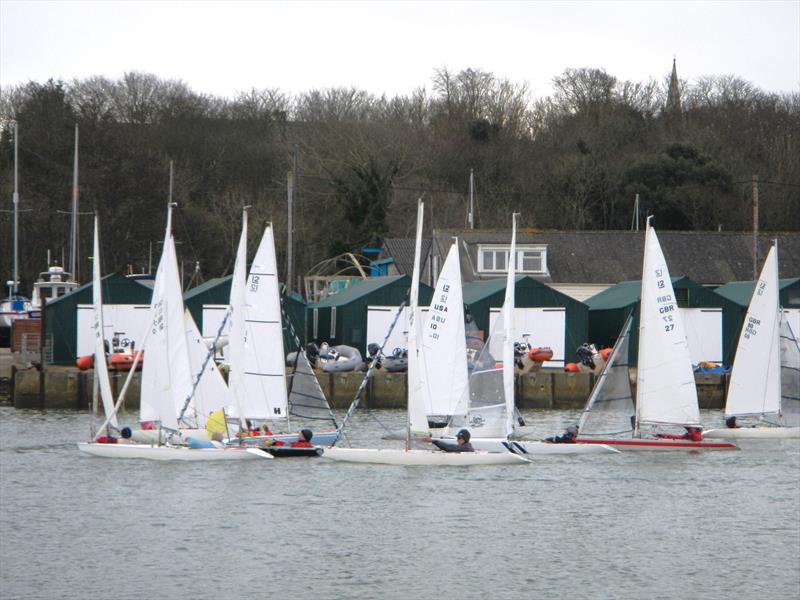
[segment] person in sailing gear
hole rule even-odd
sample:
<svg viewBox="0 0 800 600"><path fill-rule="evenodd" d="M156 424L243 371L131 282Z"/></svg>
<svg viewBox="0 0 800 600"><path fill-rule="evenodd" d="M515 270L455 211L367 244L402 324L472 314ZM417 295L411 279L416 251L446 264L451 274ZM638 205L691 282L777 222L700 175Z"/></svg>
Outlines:
<svg viewBox="0 0 800 600"><path fill-rule="evenodd" d="M438 439L432 439L431 442L441 450L448 452L473 452L475 451L469 440L471 436L470 432L466 429L461 429L456 436L456 443L448 442Z"/></svg>
<svg viewBox="0 0 800 600"><path fill-rule="evenodd" d="M700 427L696 427L686 426L686 433L682 434L677 434L657 433L655 437L663 439L672 439L681 440L683 439L698 442L703 441L702 428Z"/></svg>
<svg viewBox="0 0 800 600"><path fill-rule="evenodd" d="M294 448L312 448L313 446L311 440L313 436L313 432L309 429L303 429L298 432L298 437L297 441L291 442L287 446ZM278 446L283 446L287 445L285 441L277 440L271 445Z"/></svg>
<svg viewBox="0 0 800 600"><path fill-rule="evenodd" d="M571 425L567 427L564 433L558 436L554 436L541 440L546 443L575 443L578 433L578 425Z"/></svg>
<svg viewBox="0 0 800 600"><path fill-rule="evenodd" d="M726 417L725 423L727 428L739 428L739 426L736 421L736 417L735 416L731 416L727 418Z"/></svg>

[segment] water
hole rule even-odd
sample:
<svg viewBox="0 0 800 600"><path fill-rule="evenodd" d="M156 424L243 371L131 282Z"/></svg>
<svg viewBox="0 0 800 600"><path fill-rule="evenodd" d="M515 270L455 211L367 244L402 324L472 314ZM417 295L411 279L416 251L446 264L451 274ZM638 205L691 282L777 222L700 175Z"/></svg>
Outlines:
<svg viewBox="0 0 800 600"><path fill-rule="evenodd" d="M800 594L800 441L742 443L741 452L647 453L573 457L543 456L530 465L452 468L351 465L315 459L205 463L173 463L103 459L81 455L74 444L87 436L88 415L62 412L41 413L0 407L0 599L170 598L215 599L224 597L403 598L447 596L461 599L582 598L637 599L667 595L697 599L799 598ZM540 425L542 436L552 434L577 417L575 411L526 413L528 421ZM393 445L380 439L381 425L362 414L354 425L358 445ZM390 430L403 427L404 412L375 413ZM720 423L720 412L702 414L707 423Z"/></svg>

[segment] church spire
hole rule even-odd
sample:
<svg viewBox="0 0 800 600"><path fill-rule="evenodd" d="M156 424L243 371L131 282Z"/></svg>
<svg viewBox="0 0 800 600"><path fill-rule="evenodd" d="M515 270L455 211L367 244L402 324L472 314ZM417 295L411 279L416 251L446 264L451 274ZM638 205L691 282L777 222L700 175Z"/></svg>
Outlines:
<svg viewBox="0 0 800 600"><path fill-rule="evenodd" d="M681 105L679 83L676 65L676 58L673 56L673 65L669 85L665 109L666 112L671 113L681 113Z"/></svg>

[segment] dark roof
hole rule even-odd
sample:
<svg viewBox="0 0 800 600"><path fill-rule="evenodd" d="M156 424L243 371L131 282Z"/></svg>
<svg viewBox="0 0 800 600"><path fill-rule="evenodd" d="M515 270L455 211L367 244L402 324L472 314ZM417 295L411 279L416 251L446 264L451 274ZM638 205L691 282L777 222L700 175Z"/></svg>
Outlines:
<svg viewBox="0 0 800 600"><path fill-rule="evenodd" d="M408 279L407 275L396 275L392 276L373 277L361 280L354 283L348 287L335 294L328 296L318 303L312 303L307 306L310 308L321 308L345 305L364 296L372 293L386 286L391 285L403 279Z"/></svg>
<svg viewBox="0 0 800 600"><path fill-rule="evenodd" d="M641 276L644 231L523 231L517 233L517 243L546 245L549 275L535 278L547 283L561 284L568 283L610 284L622 281L639 280ZM702 285L719 285L732 281L753 279L752 234L745 232L657 232L672 276L685 276ZM466 281L488 277L477 274L477 252L479 244L510 244L510 232L483 230L461 231L446 231L436 230L434 234L432 253L444 258L454 235L460 237L462 253L462 270ZM782 276L790 278L800 277L800 234L796 233L761 234L758 239L759 269L762 264L772 240L779 239L779 269ZM413 239L395 239L385 241L387 254L396 252L404 258L395 257L400 272L410 274L413 257ZM407 258L410 247L411 258Z"/></svg>
<svg viewBox="0 0 800 600"><path fill-rule="evenodd" d="M747 307L752 299L755 281L738 281L728 283L715 289L716 293L740 306ZM788 287L795 286L800 282L800 278L794 278L790 279L780 279L778 285L779 291Z"/></svg>

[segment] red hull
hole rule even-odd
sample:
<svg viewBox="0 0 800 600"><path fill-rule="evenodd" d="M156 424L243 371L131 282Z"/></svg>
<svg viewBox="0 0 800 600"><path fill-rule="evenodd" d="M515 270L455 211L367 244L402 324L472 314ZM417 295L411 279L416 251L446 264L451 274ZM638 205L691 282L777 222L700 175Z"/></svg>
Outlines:
<svg viewBox="0 0 800 600"><path fill-rule="evenodd" d="M706 441L696 442L680 440L657 440L635 439L582 439L578 438L575 443L586 444L603 444L622 449L637 450L652 449L656 450L667 449L702 450L735 450L739 448L736 445L731 443L719 441Z"/></svg>

